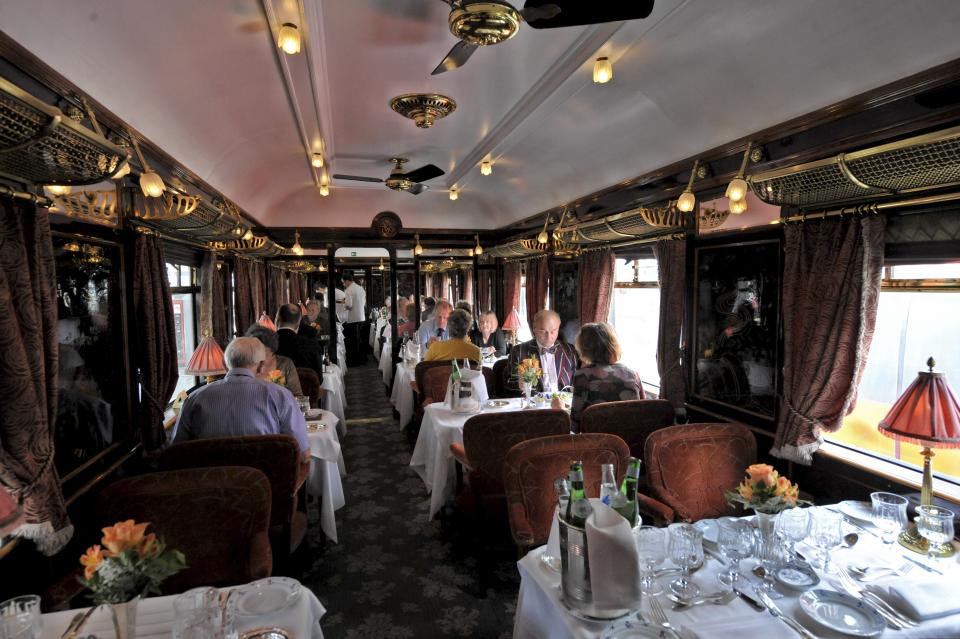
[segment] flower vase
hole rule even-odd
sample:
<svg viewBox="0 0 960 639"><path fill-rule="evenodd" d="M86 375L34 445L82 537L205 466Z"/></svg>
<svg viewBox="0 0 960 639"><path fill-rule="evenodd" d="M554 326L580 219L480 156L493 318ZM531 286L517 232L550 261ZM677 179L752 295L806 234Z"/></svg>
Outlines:
<svg viewBox="0 0 960 639"><path fill-rule="evenodd" d="M522 389L524 398L524 408L529 408L532 406L531 399L532 388L533 384L530 382L523 381L521 384Z"/></svg>
<svg viewBox="0 0 960 639"><path fill-rule="evenodd" d="M117 639L134 639L136 636L136 621L138 604L140 597L138 596L126 602L109 604L111 609L112 618Z"/></svg>
<svg viewBox="0 0 960 639"><path fill-rule="evenodd" d="M775 533L775 529L777 517L777 513L768 513L754 510L757 527L764 539L770 539Z"/></svg>

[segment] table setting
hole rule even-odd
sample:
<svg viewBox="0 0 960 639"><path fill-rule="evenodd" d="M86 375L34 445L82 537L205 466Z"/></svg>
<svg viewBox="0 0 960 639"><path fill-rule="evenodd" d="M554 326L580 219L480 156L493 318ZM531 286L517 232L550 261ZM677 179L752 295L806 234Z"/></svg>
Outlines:
<svg viewBox="0 0 960 639"><path fill-rule="evenodd" d="M307 489L310 494L321 497L320 525L327 538L334 542L338 541L335 512L346 504L341 479L346 473L337 427L340 419L331 412L323 409L312 409L306 413L307 435L311 456L311 467L307 482Z"/></svg>

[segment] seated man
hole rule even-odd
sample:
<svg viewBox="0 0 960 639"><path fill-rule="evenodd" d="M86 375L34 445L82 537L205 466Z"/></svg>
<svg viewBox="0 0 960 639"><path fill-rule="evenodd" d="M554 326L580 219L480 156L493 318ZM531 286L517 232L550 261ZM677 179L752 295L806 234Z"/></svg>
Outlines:
<svg viewBox="0 0 960 639"><path fill-rule="evenodd" d="M535 355L539 358L542 376L535 388L536 392L551 391L558 391L571 384L577 365L574 349L569 344L557 341L561 321L558 314L551 310L541 310L535 315L532 330L535 339L515 345L510 352L509 368L511 374L507 384L510 390L519 391L519 385L515 370L521 360Z"/></svg>
<svg viewBox="0 0 960 639"><path fill-rule="evenodd" d="M447 320L453 310L452 304L445 300L440 300L436 302L432 319L422 322L417 333L417 338L420 344L420 352L424 354L433 342L447 339L449 337L447 331Z"/></svg>
<svg viewBox="0 0 960 639"><path fill-rule="evenodd" d="M281 386L257 378L266 355L264 346L258 339L250 337L237 337L227 346L225 354L226 363L230 370L224 378L203 386L189 395L182 406L172 437L173 443L199 439L264 434L288 434L296 439L302 454L309 454L305 420L292 394Z"/></svg>
<svg viewBox="0 0 960 639"><path fill-rule="evenodd" d="M301 312L297 304L283 304L277 312L276 320L278 341L279 345L276 353L292 360L297 367L312 368L322 380L323 373L323 360L322 349L316 340L307 338L297 334L301 323Z"/></svg>
<svg viewBox="0 0 960 639"><path fill-rule="evenodd" d="M423 361L442 361L467 358L478 364L481 360L480 348L469 342L467 338L467 333L472 323L472 316L464 310L455 310L449 314L446 324L449 340L433 341L427 350Z"/></svg>

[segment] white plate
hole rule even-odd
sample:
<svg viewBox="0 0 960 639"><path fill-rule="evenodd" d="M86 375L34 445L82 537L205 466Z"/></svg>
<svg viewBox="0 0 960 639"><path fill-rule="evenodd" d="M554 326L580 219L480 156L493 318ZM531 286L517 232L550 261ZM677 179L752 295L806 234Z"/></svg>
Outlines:
<svg viewBox="0 0 960 639"><path fill-rule="evenodd" d="M872 506L870 502L866 502L853 500L846 500L838 503L837 506L840 511L847 516L855 520L869 524L872 524Z"/></svg>
<svg viewBox="0 0 960 639"><path fill-rule="evenodd" d="M495 409L502 408L510 406L510 402L507 400L488 400L485 405L486 408L491 408Z"/></svg>
<svg viewBox="0 0 960 639"><path fill-rule="evenodd" d="M880 635L887 625L878 612L864 603L844 594L820 589L804 592L800 598L800 606L812 619L826 627L841 633L853 636L870 637Z"/></svg>
<svg viewBox="0 0 960 639"><path fill-rule="evenodd" d="M290 606L298 600L302 593L302 586L295 580L284 577L268 577L237 588L230 600L230 604L233 610L240 615L249 616L263 615L277 612Z"/></svg>
<svg viewBox="0 0 960 639"><path fill-rule="evenodd" d="M634 615L629 617L616 621L604 629L601 639L622 639L635 638L658 638L666 636L663 629L639 622Z"/></svg>
<svg viewBox="0 0 960 639"><path fill-rule="evenodd" d="M718 537L719 529L716 520L712 519L703 519L692 524L697 530L701 532L704 541L711 543L715 545L718 543Z"/></svg>
<svg viewBox="0 0 960 639"><path fill-rule="evenodd" d="M816 572L807 564L803 563L791 563L780 567L774 571L774 577L776 581L785 587L797 591L804 591L815 587L820 583L820 579Z"/></svg>

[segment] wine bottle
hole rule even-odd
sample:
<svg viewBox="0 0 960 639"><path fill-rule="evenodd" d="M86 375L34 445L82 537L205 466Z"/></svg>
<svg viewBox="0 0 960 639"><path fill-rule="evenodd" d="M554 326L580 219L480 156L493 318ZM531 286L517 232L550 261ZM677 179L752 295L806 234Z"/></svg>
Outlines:
<svg viewBox="0 0 960 639"><path fill-rule="evenodd" d="M641 461L634 457L629 457L628 467L616 499L613 505L614 509L624 517L630 523L631 527L637 525L638 519L637 496L637 486L640 470Z"/></svg>
<svg viewBox="0 0 960 639"><path fill-rule="evenodd" d="M571 490L569 499L567 505L567 511L565 519L569 525L582 528L584 527L587 519L592 512L592 507L585 493L583 470L582 469L582 463L576 462L572 467L570 474Z"/></svg>

